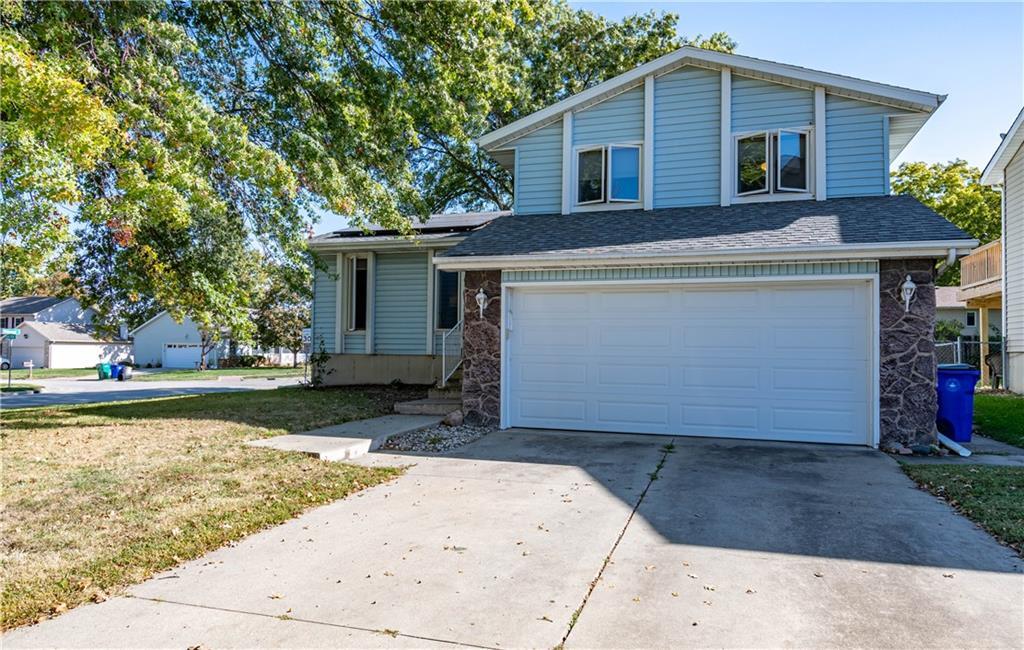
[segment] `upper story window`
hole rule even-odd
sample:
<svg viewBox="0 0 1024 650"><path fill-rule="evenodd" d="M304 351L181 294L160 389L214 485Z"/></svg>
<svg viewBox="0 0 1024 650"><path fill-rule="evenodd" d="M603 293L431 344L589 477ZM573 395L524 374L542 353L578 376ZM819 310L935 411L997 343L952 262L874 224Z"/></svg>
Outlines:
<svg viewBox="0 0 1024 650"><path fill-rule="evenodd" d="M635 203L640 200L641 171L640 166L641 154L639 145L610 145L606 146L590 147L577 150L576 171L576 205L623 202Z"/></svg>
<svg viewBox="0 0 1024 650"><path fill-rule="evenodd" d="M778 129L735 136L736 195L741 197L777 193L810 193L809 131L790 129Z"/></svg>

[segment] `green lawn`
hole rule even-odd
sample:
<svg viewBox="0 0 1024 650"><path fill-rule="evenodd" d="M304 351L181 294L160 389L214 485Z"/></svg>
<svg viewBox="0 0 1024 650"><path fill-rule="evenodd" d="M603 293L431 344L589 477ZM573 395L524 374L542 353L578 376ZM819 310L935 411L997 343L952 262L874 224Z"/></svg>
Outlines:
<svg viewBox="0 0 1024 650"><path fill-rule="evenodd" d="M97 372L94 366L90 368L64 369L37 368L32 370L31 377L33 379L70 378L88 376L97 377ZM29 375L28 370L20 368L11 369L11 376L14 381L29 379ZM8 376L8 371L1 371L0 376L5 383Z"/></svg>
<svg viewBox="0 0 1024 650"><path fill-rule="evenodd" d="M220 377L267 378L301 377L304 373L303 365L296 368L289 367L212 369L203 371L189 370L136 370L133 376L133 381L215 380Z"/></svg>
<svg viewBox="0 0 1024 650"><path fill-rule="evenodd" d="M974 422L979 432L986 436L1020 447L1024 447L1024 396L1008 394L993 394L977 393L975 397L975 403Z"/></svg>
<svg viewBox="0 0 1024 650"><path fill-rule="evenodd" d="M903 469L910 477L936 495L944 499L965 515L979 524L993 535L1019 552L1024 554L1024 468L975 465L915 465L903 464Z"/></svg>
<svg viewBox="0 0 1024 650"><path fill-rule="evenodd" d="M30 623L89 601L100 601L128 585L258 530L284 521L308 509L397 476L399 469L371 468L315 460L307 456L243 446L244 441L388 413L395 401L423 396L423 389L402 388L310 390L290 387L282 390L211 394L127 402L5 411L1 431L4 470L0 475L0 528L4 531L0 605L3 629Z"/></svg>
<svg viewBox="0 0 1024 650"><path fill-rule="evenodd" d="M0 384L0 392L5 393L15 393L32 391L41 388L37 385L24 383L11 383L9 387L7 383L8 382L4 381Z"/></svg>

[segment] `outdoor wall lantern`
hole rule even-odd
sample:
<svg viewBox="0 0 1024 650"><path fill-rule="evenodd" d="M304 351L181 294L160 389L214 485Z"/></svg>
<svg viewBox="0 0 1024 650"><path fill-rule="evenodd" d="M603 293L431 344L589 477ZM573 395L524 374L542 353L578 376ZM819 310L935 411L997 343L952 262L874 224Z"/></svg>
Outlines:
<svg viewBox="0 0 1024 650"><path fill-rule="evenodd" d="M901 294L905 308L905 312L909 312L911 301L915 294L916 290L916 285L912 280L910 275L908 274L904 282L901 286Z"/></svg>
<svg viewBox="0 0 1024 650"><path fill-rule="evenodd" d="M479 308L479 313L481 320L484 316L484 312L491 302L501 299L498 297L488 297L481 286L475 296L476 302Z"/></svg>

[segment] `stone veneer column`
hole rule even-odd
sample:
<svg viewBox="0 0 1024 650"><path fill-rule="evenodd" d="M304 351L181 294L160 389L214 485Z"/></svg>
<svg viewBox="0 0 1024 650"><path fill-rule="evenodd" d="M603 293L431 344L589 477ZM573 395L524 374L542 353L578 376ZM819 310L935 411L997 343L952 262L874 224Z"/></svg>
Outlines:
<svg viewBox="0 0 1024 650"><path fill-rule="evenodd" d="M883 449L935 443L935 418L937 409L935 348L934 343L935 308L934 261L929 259L880 261L880 442ZM905 312L900 288L908 275L917 286L909 312Z"/></svg>
<svg viewBox="0 0 1024 650"><path fill-rule="evenodd" d="M463 417L468 424L497 425L500 420L500 398L501 302L497 299L501 293L501 271L466 271L464 278L463 366L462 391ZM481 320L476 295L481 287L489 298L495 298L485 310Z"/></svg>

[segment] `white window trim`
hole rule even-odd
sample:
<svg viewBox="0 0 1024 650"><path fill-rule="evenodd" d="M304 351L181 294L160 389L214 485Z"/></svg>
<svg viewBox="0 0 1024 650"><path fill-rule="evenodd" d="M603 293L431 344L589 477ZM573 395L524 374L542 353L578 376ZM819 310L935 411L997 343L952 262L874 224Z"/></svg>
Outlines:
<svg viewBox="0 0 1024 650"><path fill-rule="evenodd" d="M346 333L356 333L365 332L369 329L370 323L370 305L371 301L370 288L370 257L366 254L349 255L347 272L349 276L348 285L348 295L346 301ZM367 266L367 284L366 327L357 329L355 325L356 276L357 278L356 269L357 261L361 259L366 260Z"/></svg>
<svg viewBox="0 0 1024 650"><path fill-rule="evenodd" d="M607 168L605 173L607 189L607 202L619 204L633 204L642 203L644 198L643 191L644 172L643 157L643 146L640 144L634 144L609 144L606 148L606 164ZM612 176L612 150L616 148L621 149L635 149L637 153L638 176L637 181L637 199L625 198L616 198L612 196L611 184Z"/></svg>
<svg viewBox="0 0 1024 650"><path fill-rule="evenodd" d="M977 312L973 310L969 310L966 312L965 323L965 327L977 327Z"/></svg>
<svg viewBox="0 0 1024 650"><path fill-rule="evenodd" d="M776 167L774 176L778 182L773 184L774 191L785 193L808 193L813 186L811 183L811 168L812 144L809 132L801 129L781 128L777 130L777 137L780 142L780 146L776 146L775 159L775 163ZM804 163L805 182L805 188L789 188L781 186L781 172L782 166L781 155L781 139L783 133L805 135L805 159Z"/></svg>
<svg viewBox="0 0 1024 650"><path fill-rule="evenodd" d="M460 271L450 270L435 268L435 287L440 287L439 276L441 272L458 273L458 309L456 323L460 319L459 315L463 314L464 308L464 272ZM443 328L436 325L439 307L440 291L435 289L433 300L432 313L435 324L434 332L439 333L447 332L449 328Z"/></svg>
<svg viewBox="0 0 1024 650"><path fill-rule="evenodd" d="M592 144L573 146L572 151L573 161L571 178L573 187L572 206L574 212L584 212L643 208L645 195L644 184L646 172L644 162L644 149L642 141L627 141L625 142L612 142L604 144ZM610 176L610 151L611 147L634 148L639 149L639 188L640 196L638 200L624 199L608 199L608 183ZM578 202L579 154L584 151L601 150L603 158L602 171L602 185L603 195L601 200L590 201L582 203Z"/></svg>
<svg viewBox="0 0 1024 650"><path fill-rule="evenodd" d="M607 179L607 159L608 157L605 145L590 145L581 147L575 147L573 157L573 197L575 206L593 205L605 202L605 194ZM602 155L602 168L601 191L602 195L600 199L588 201L579 201L579 159L581 154L594 151L600 151Z"/></svg>
<svg viewBox="0 0 1024 650"><path fill-rule="evenodd" d="M732 184L732 202L739 204L748 203L805 200L815 199L814 189L816 185L816 153L815 130L813 126L801 126L799 127L784 127L737 132L732 134L732 144L729 154ZM807 184L808 190L779 190L775 188L774 173L778 163L770 153L770 137L781 132L790 132L805 133L808 139L807 146ZM765 157L769 162L767 190L738 194L738 141L743 138L762 134L766 135L766 146L769 150L769 155Z"/></svg>

